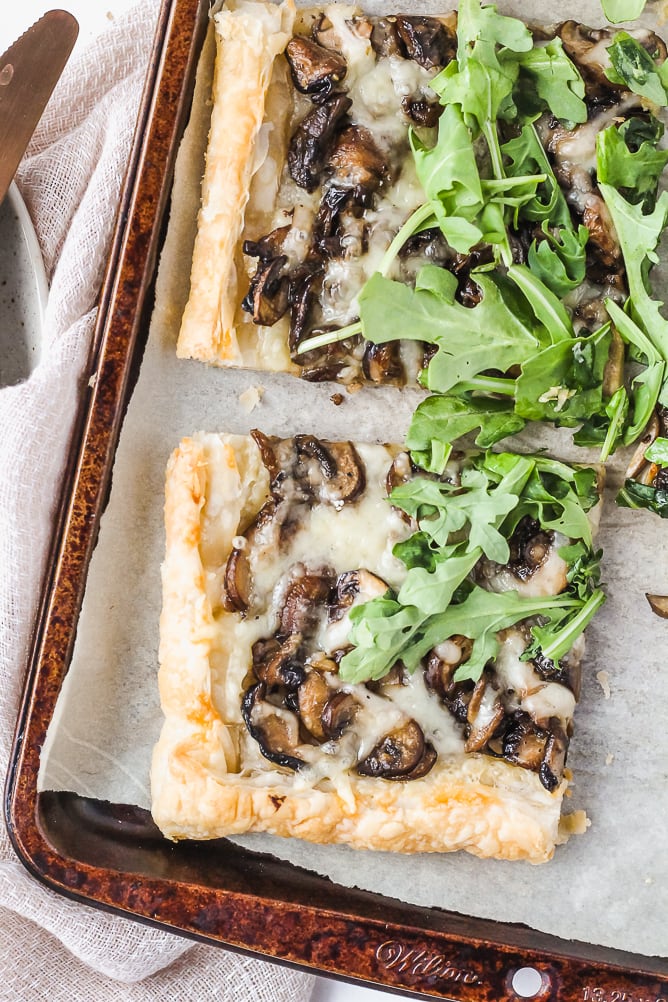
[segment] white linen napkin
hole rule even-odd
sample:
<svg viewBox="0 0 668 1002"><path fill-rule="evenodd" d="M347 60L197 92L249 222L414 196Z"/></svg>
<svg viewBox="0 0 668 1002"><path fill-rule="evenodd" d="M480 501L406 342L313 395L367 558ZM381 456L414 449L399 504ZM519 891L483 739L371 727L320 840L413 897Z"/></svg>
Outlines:
<svg viewBox="0 0 668 1002"><path fill-rule="evenodd" d="M16 177L36 227L51 285L41 362L26 382L0 390L0 768L6 772L22 679L52 525L54 502L65 461L100 288L156 22L159 0L144 0L69 64L50 102ZM59 897L34 880L16 859L4 827L0 824L0 998L19 1002L97 1000L140 1002L174 997L181 1002L206 1002L210 999L262 1002L307 1002L314 984L311 976L202 945Z"/></svg>

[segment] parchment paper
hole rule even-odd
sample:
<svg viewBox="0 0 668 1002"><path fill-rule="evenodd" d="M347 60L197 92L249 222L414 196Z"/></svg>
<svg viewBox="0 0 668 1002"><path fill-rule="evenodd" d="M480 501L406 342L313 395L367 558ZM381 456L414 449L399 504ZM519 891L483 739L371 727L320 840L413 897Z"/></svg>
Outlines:
<svg viewBox="0 0 668 1002"><path fill-rule="evenodd" d="M184 139L177 167L173 211L160 267L153 320L139 379L127 412L114 469L111 494L93 558L73 658L43 752L40 789L68 790L95 798L150 808L148 778L151 750L161 727L156 681L161 562L164 544L162 521L164 471L169 454L181 438L198 430L244 433L257 425L269 434L288 435L309 430L322 437L401 442L420 395L418 390L372 389L346 395L338 408L329 398L339 388L330 384L312 385L289 376L220 370L176 359L173 347L186 294L207 127L205 108L212 49L209 38L200 65L193 118ZM402 856L318 846L259 834L238 840L254 850L273 853L349 886L357 886L406 901L529 926L552 934L651 955L668 955L668 859L665 830L668 813L668 678L665 670L668 623L651 614L644 592L668 593L668 527L654 515L617 509L612 502L628 457L618 456L609 464L606 503L599 538L604 549L603 574L609 600L588 631L583 690L568 762L575 775L570 805L585 808L592 824L588 832L558 848L554 860L542 866L478 860L464 854ZM583 461L583 452L573 448L567 434L530 431L514 442L524 450L547 444L554 455ZM501 11L547 23L554 15L548 2L499 4ZM559 18L574 17L594 25L602 22L597 2L561 4ZM259 404L249 414L245 389L263 387Z"/></svg>

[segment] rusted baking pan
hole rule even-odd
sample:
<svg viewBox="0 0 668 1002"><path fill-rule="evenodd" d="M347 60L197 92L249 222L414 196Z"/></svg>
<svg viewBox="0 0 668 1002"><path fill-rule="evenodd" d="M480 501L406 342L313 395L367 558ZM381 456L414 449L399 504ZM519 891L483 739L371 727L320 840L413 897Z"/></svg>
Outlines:
<svg viewBox="0 0 668 1002"><path fill-rule="evenodd" d="M667 1002L668 962L556 939L533 930L415 906L341 886L305 870L225 841L173 844L162 838L147 812L128 805L103 803L68 793L37 794L40 752L69 663L91 555L107 494L120 425L146 335L152 299L151 285L163 230L176 147L185 124L198 54L206 31L208 0L164 0L116 235L105 282L90 372L98 376L82 398L78 430L66 476L17 730L6 795L6 814L13 845L27 868L43 883L71 898L211 943L324 973L420 995L476 1002L536 997L564 1002ZM523 989L515 975L524 968L534 969Z"/></svg>

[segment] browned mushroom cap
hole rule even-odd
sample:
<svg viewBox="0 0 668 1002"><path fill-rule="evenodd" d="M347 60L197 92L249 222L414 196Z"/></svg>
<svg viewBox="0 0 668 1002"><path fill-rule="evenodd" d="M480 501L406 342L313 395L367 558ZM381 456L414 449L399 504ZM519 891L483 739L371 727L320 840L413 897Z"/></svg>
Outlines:
<svg viewBox="0 0 668 1002"><path fill-rule="evenodd" d="M251 592L251 579L250 566L247 555L244 549L234 548L229 555L224 576L224 592L222 598L223 607L228 611L245 612L248 608Z"/></svg>
<svg viewBox="0 0 668 1002"><path fill-rule="evenodd" d="M261 459L269 475L271 482L274 482L280 471L280 464L276 453L276 449L279 443L279 439L274 436L268 436L258 429L252 429L249 433L259 449Z"/></svg>
<svg viewBox="0 0 668 1002"><path fill-rule="evenodd" d="M262 755L274 763L293 770L299 770L304 764L303 760L293 754L299 745L299 724L296 716L288 710L275 707L265 701L266 685L261 682L245 691L242 701L242 717L251 736L258 744Z"/></svg>
<svg viewBox="0 0 668 1002"><path fill-rule="evenodd" d="M357 766L358 774L382 778L394 778L404 776L412 771L422 759L425 747L424 733L415 720L411 720L387 734Z"/></svg>
<svg viewBox="0 0 668 1002"><path fill-rule="evenodd" d="M355 448L351 442L324 443L314 436L308 435L295 436L295 446L300 453L312 457L317 461L322 479L319 488L320 499L329 503L338 508L356 498L365 490L366 478L364 466Z"/></svg>
<svg viewBox="0 0 668 1002"><path fill-rule="evenodd" d="M539 775L542 785L550 792L556 788L562 780L568 746L568 739L560 723L556 718L552 718L550 722L549 733L542 762L539 768Z"/></svg>
<svg viewBox="0 0 668 1002"><path fill-rule="evenodd" d="M339 189L352 190L357 201L366 204L370 195L378 188L386 172L385 159L368 129L358 125L351 125L344 129L335 140L329 160L329 166L333 174L333 183Z"/></svg>
<svg viewBox="0 0 668 1002"><path fill-rule="evenodd" d="M469 658L473 647L473 641L461 635L455 635L436 648L432 649L427 658L425 670L425 684L442 698L451 697L459 687L452 681L456 668ZM467 717L469 692L463 716Z"/></svg>
<svg viewBox="0 0 668 1002"><path fill-rule="evenodd" d="M280 620L279 633L284 636L299 634L306 638L317 629L322 615L322 607L328 598L332 582L331 577L327 574L303 572L297 573L288 584L284 597Z"/></svg>
<svg viewBox="0 0 668 1002"><path fill-rule="evenodd" d="M268 261L280 255L285 240L291 228L289 224L273 230L256 241L247 240L243 242L243 252L248 256L257 258L263 261Z"/></svg>
<svg viewBox="0 0 668 1002"><path fill-rule="evenodd" d="M397 342L388 342L384 344L374 344L368 341L363 358L363 371L368 380L377 383L404 383L405 375L400 356L399 346Z"/></svg>
<svg viewBox="0 0 668 1002"><path fill-rule="evenodd" d="M310 314L317 298L318 293L324 274L324 269L321 263L314 261L309 261L298 268L292 273L290 283L290 300L291 304L290 327L288 343L292 360L300 365L304 365L308 360L307 355L297 354L297 349L308 330Z"/></svg>
<svg viewBox="0 0 668 1002"><path fill-rule="evenodd" d="M473 752L482 750L498 729L505 716L505 710L496 693L492 688L489 678L484 674L476 684L470 699L467 712L467 718L469 730L465 745L465 752Z"/></svg>
<svg viewBox="0 0 668 1002"><path fill-rule="evenodd" d="M618 93L623 88L613 83L606 77L605 70L608 66L606 41L611 44L615 33L608 28L594 29L570 19L558 27L557 34L561 39L566 53L579 69L585 84L587 99L597 101Z"/></svg>
<svg viewBox="0 0 668 1002"><path fill-rule="evenodd" d="M539 569L549 556L554 537L553 533L542 529L539 522L528 515L520 520L509 541L510 551L509 568L516 577L523 581L527 580Z"/></svg>
<svg viewBox="0 0 668 1002"><path fill-rule="evenodd" d="M287 311L289 304L290 281L288 275L283 272L288 259L282 255L268 261L260 262L253 277L248 291L241 304L245 311L251 313L253 322L260 326L273 326Z"/></svg>
<svg viewBox="0 0 668 1002"><path fill-rule="evenodd" d="M389 495L394 488L410 481L413 478L414 470L409 453L402 451L396 456L391 465L386 476L386 490Z"/></svg>
<svg viewBox="0 0 668 1002"><path fill-rule="evenodd" d="M257 679L265 683L270 690L281 685L290 691L295 690L303 683L306 676L306 672L302 661L298 656L302 638L300 634L293 634L282 642L275 638L257 641L252 647L253 671Z"/></svg>
<svg viewBox="0 0 668 1002"><path fill-rule="evenodd" d="M534 771L538 771L542 762L547 740L547 733L536 725L527 713L518 713L513 720L503 739L502 754L511 763Z"/></svg>
<svg viewBox="0 0 668 1002"><path fill-rule="evenodd" d="M316 671L308 673L304 681L300 686L298 692L298 708L302 722L311 735L319 742L326 740L326 734L323 728L323 712L331 694L330 688L322 674Z"/></svg>
<svg viewBox="0 0 668 1002"><path fill-rule="evenodd" d="M582 682L581 660L574 651L560 659L556 665L552 659L545 657L540 650L533 659L534 668L539 676L549 682L555 682L566 686L572 691L576 701L579 700Z"/></svg>
<svg viewBox="0 0 668 1002"><path fill-rule="evenodd" d="M338 691L328 700L322 712L322 728L326 737L331 740L337 740L346 728L350 725L359 709L359 705L352 694L342 691Z"/></svg>
<svg viewBox="0 0 668 1002"><path fill-rule="evenodd" d="M407 54L408 58L412 59L425 69L432 69L446 66L455 56L457 43L455 32L447 29L443 22L431 17L398 15L396 19L396 27Z"/></svg>
<svg viewBox="0 0 668 1002"><path fill-rule="evenodd" d="M365 601L386 594L389 587L385 581L363 568L341 573L337 579L334 590L334 595L330 604L328 617L330 622L338 621L352 605L361 600Z"/></svg>
<svg viewBox="0 0 668 1002"><path fill-rule="evenodd" d="M401 105L404 114L409 118L417 125L426 128L433 128L437 125L444 108L438 101L429 101L423 98L415 98L407 96L402 98Z"/></svg>
<svg viewBox="0 0 668 1002"><path fill-rule="evenodd" d="M437 753L431 742L425 742L424 752L420 760L416 765L409 773L398 776L389 776L385 778L397 781L410 781L421 778L427 774L433 767L437 760Z"/></svg>
<svg viewBox="0 0 668 1002"><path fill-rule="evenodd" d="M346 61L340 53L327 49L308 37L296 36L288 44L285 51L294 84L300 92L310 95L315 104L322 101L331 93L335 85L343 80L347 71Z"/></svg>
<svg viewBox="0 0 668 1002"><path fill-rule="evenodd" d="M288 151L288 166L291 177L301 187L310 192L314 191L320 181L320 176L328 161L337 135L344 123L347 114L352 104L351 99L344 94L333 94L311 110L299 124L290 141Z"/></svg>
<svg viewBox="0 0 668 1002"><path fill-rule="evenodd" d="M396 17L391 16L375 18L370 38L370 42L375 53L380 56L400 55L405 58L405 49L397 28Z"/></svg>

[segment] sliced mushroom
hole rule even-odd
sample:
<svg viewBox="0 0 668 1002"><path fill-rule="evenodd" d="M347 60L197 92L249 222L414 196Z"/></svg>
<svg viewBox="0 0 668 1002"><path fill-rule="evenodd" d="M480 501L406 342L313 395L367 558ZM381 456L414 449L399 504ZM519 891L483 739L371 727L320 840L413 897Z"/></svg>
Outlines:
<svg viewBox="0 0 668 1002"><path fill-rule="evenodd" d="M320 500L327 502L338 508L358 497L365 490L366 480L364 466L354 446L350 442L324 443L310 435L295 436L295 445L299 452L313 458L317 461L321 477L320 484L316 483Z"/></svg>
<svg viewBox="0 0 668 1002"><path fill-rule="evenodd" d="M431 742L425 742L424 751L420 760L410 772L399 776L391 776L385 777L391 780L398 781L412 781L423 777L428 774L435 764L437 760L437 753Z"/></svg>
<svg viewBox="0 0 668 1002"><path fill-rule="evenodd" d="M668 596L646 593L646 598L653 612L661 618L668 619Z"/></svg>
<svg viewBox="0 0 668 1002"><path fill-rule="evenodd" d="M328 700L323 710L321 719L323 732L328 739L337 740L352 722L359 708L359 704L351 693L339 691Z"/></svg>
<svg viewBox="0 0 668 1002"><path fill-rule="evenodd" d="M472 752L481 751L494 735L505 716L504 708L488 677L484 674L475 686L469 702L467 713L467 719L469 727L465 745L465 752Z"/></svg>
<svg viewBox="0 0 668 1002"><path fill-rule="evenodd" d="M473 641L461 635L456 635L434 647L428 656L425 671L425 684L443 699L451 699L462 687L458 684L452 682L456 668L470 657L473 645ZM463 709L465 720L468 712L468 702L472 695L468 691Z"/></svg>
<svg viewBox="0 0 668 1002"><path fill-rule="evenodd" d="M299 124L290 141L288 151L288 167L290 175L299 186L310 192L314 191L320 182L320 176L329 160L337 135L343 126L348 112L352 105L351 99L344 94L333 94L311 110Z"/></svg>
<svg viewBox="0 0 668 1002"><path fill-rule="evenodd" d="M243 252L248 256L256 258L262 261L268 261L280 255L282 251L283 244L291 228L289 224L275 229L263 237L256 241L246 240L243 244Z"/></svg>
<svg viewBox="0 0 668 1002"><path fill-rule="evenodd" d="M562 657L557 664L551 659L546 657L540 650L533 659L533 663L536 673L544 680L550 682L556 682L569 687L578 701L581 689L581 669L579 657L569 660L569 656Z"/></svg>
<svg viewBox="0 0 668 1002"><path fill-rule="evenodd" d="M404 663L399 659L383 677L377 680L370 680L365 683L366 688L375 693L383 693L385 689L390 689L393 687L407 684L407 674Z"/></svg>
<svg viewBox="0 0 668 1002"><path fill-rule="evenodd" d="M299 746L299 726L297 718L293 713L286 709L275 707L265 701L266 685L261 682L245 691L241 708L243 719L252 738L257 741L262 755L275 764L297 771L305 764L302 759L293 754Z"/></svg>
<svg viewBox="0 0 668 1002"><path fill-rule="evenodd" d="M433 128L437 125L444 108L438 101L429 101L424 98L402 97L401 106L404 113L414 123L419 126L426 128Z"/></svg>
<svg viewBox="0 0 668 1002"><path fill-rule="evenodd" d="M290 303L290 278L284 271L288 259L282 255L271 260L259 263L247 293L242 302L242 309L250 313L255 324L261 326L273 326L286 312Z"/></svg>
<svg viewBox="0 0 668 1002"><path fill-rule="evenodd" d="M510 551L510 559L508 565L513 574L524 582L533 575L544 563L548 559L554 539L554 533L544 531L541 527L539 522L529 516L526 516L520 520L509 541Z"/></svg>
<svg viewBox="0 0 668 1002"><path fill-rule="evenodd" d="M384 344L376 344L368 342L364 354L362 366L365 376L374 383L404 383L405 375L400 356L399 346L398 342L388 342Z"/></svg>
<svg viewBox="0 0 668 1002"><path fill-rule="evenodd" d="M607 49L614 39L615 29L606 28L594 29L572 20L560 24L557 32L562 41L564 50L577 66L585 83L587 100L596 103L613 100L624 89L624 85L614 84L607 78L606 69L611 68ZM642 29L631 32L637 41L655 58L666 59L666 46L662 39L650 30Z"/></svg>
<svg viewBox="0 0 668 1002"><path fill-rule="evenodd" d="M275 638L257 641L252 647L253 670L257 679L265 683L270 690L276 687L284 687L289 691L294 691L304 682L306 675L304 664L298 656L302 638L299 633L290 636L282 642Z"/></svg>
<svg viewBox="0 0 668 1002"><path fill-rule="evenodd" d="M249 560L245 549L234 548L229 555L224 576L224 593L222 599L223 607L229 612L237 611L242 613L248 610L251 592L251 576Z"/></svg>
<svg viewBox="0 0 668 1002"><path fill-rule="evenodd" d="M397 487L408 482L413 478L414 470L409 453L402 451L394 459L387 473L385 483L387 494L391 494L392 490Z"/></svg>
<svg viewBox="0 0 668 1002"><path fill-rule="evenodd" d="M334 622L340 620L349 609L354 605L386 594L388 590L387 582L363 568L341 573L337 579L334 590L334 595L329 608L328 622Z"/></svg>
<svg viewBox="0 0 668 1002"><path fill-rule="evenodd" d="M336 85L344 79L347 71L347 62L341 54L324 47L317 42L305 36L294 36L288 44L285 51L290 68L292 79L296 88L302 93L310 95L314 103L319 103L328 97Z"/></svg>
<svg viewBox="0 0 668 1002"><path fill-rule="evenodd" d="M331 695L331 690L324 677L320 672L313 671L308 673L298 691L298 707L301 720L308 731L317 741L322 742L328 738L323 726L323 713Z"/></svg>
<svg viewBox="0 0 668 1002"><path fill-rule="evenodd" d="M296 571L285 592L280 617L279 633L284 636L299 634L306 638L312 635L317 628L323 615L323 607L328 598L332 582L328 574L313 573Z"/></svg>
<svg viewBox="0 0 668 1002"><path fill-rule="evenodd" d="M386 172L385 160L369 130L359 125L350 125L341 131L335 140L329 160L329 167L332 172L334 185L339 189L352 191L354 199L361 204L367 205L372 194L381 183Z"/></svg>
<svg viewBox="0 0 668 1002"><path fill-rule="evenodd" d="M645 458L645 452L660 434L660 423L658 414L654 412L631 458L625 474L625 479L634 479L638 477L646 466L648 461Z"/></svg>
<svg viewBox="0 0 668 1002"><path fill-rule="evenodd" d="M381 57L393 55L405 57L405 49L397 28L396 17L390 16L386 17L375 18L370 38L371 44L375 53Z"/></svg>
<svg viewBox="0 0 668 1002"><path fill-rule="evenodd" d="M573 20L568 20L560 25L556 32L562 41L565 52L579 69L585 84L587 100L599 102L620 93L623 88L611 82L606 75L605 71L610 65L607 47L613 42L614 32L608 28L594 29Z"/></svg>
<svg viewBox="0 0 668 1002"><path fill-rule="evenodd" d="M542 762L546 746L547 734L532 721L528 714L518 713L504 736L503 740L502 755L511 763L533 771L538 771Z"/></svg>
<svg viewBox="0 0 668 1002"><path fill-rule="evenodd" d="M412 719L405 724L388 733L357 766L358 773L362 775L389 779L404 776L412 771L422 759L425 747L424 735L419 725Z"/></svg>
<svg viewBox="0 0 668 1002"><path fill-rule="evenodd" d="M262 462L269 474L270 480L273 483L280 473L281 467L277 457L276 450L280 440L275 436L268 436L263 432L258 429L252 429L250 435L257 446L259 450Z"/></svg>
<svg viewBox="0 0 668 1002"><path fill-rule="evenodd" d="M306 355L298 355L296 351L307 330L310 316L324 273L322 265L314 261L306 263L292 273L290 283L290 297L291 309L289 338L288 342L292 360L303 366L307 361Z"/></svg>
<svg viewBox="0 0 668 1002"><path fill-rule="evenodd" d="M539 775L542 785L550 792L556 788L562 780L568 746L568 739L562 727L556 719L551 719L550 724L550 729L542 762L539 768Z"/></svg>
<svg viewBox="0 0 668 1002"><path fill-rule="evenodd" d="M455 57L457 44L455 33L447 30L443 22L431 17L398 15L396 19L396 25L399 36L405 48L407 56L426 69L440 68L445 66Z"/></svg>

